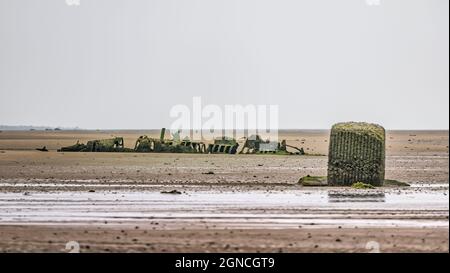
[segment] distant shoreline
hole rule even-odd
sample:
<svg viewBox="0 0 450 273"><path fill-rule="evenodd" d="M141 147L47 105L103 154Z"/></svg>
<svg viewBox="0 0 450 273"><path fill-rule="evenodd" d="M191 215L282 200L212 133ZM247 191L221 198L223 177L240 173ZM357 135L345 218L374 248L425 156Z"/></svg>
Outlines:
<svg viewBox="0 0 450 273"><path fill-rule="evenodd" d="M0 125L0 131L37 131L41 132L50 131L66 131L89 132L109 132L126 131L130 132L155 131L160 131L162 128L144 129L146 128L138 129L88 129L75 127L75 128L56 127L34 126L18 126ZM444 132L449 131L448 127L447 129L386 129L386 131L393 132L406 132L404 131L413 132L415 131L420 132ZM278 129L278 131L283 132L297 132L302 131L315 132L325 132L331 129L319 128L304 128L302 129ZM226 132L235 131L245 131L240 129L238 130L225 130ZM206 129L202 131L207 131Z"/></svg>

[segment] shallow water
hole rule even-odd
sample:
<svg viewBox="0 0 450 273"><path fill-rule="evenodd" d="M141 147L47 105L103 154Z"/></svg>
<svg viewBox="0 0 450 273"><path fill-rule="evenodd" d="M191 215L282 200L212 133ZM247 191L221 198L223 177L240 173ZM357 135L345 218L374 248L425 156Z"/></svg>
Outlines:
<svg viewBox="0 0 450 273"><path fill-rule="evenodd" d="M88 192L32 192L27 195L20 193L0 193L0 224L53 224L138 225L152 225L157 222L159 228L193 228L206 225L215 228L295 228L302 227L315 228L335 226L350 227L449 227L448 217L449 205L448 187L443 190L436 191L394 190L382 190L368 191L325 189L277 191L251 191L237 192L193 189L182 194L163 194L153 191L138 192L122 191L112 192L106 191Z"/></svg>

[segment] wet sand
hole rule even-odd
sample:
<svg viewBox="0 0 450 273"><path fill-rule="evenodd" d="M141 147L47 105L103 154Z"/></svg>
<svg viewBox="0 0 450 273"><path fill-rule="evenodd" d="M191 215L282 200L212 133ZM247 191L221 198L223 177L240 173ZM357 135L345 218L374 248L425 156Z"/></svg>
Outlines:
<svg viewBox="0 0 450 273"><path fill-rule="evenodd" d="M66 227L48 226L27 226L4 226L0 229L1 249L5 252L67 252L71 250L69 242L76 240L79 246L79 252L156 252L160 253L181 252L328 252L448 252L448 228L422 229L413 228L353 229L237 229L227 229L159 230L136 228L97 226L70 226Z"/></svg>
<svg viewBox="0 0 450 273"><path fill-rule="evenodd" d="M448 131L406 131L388 132L387 148L386 177L412 183L412 188L380 188L373 191L358 191L342 188L303 188L296 183L304 175L326 175L327 156L215 155L110 153L58 153L54 150L60 146L73 144L76 140L109 137L111 132L63 132L0 132L0 250L8 252L33 251L57 252L66 251L65 246L68 241L77 241L82 252L134 251L139 252L258 252L369 252L375 240L382 252L448 252ZM287 131L281 136L310 151L325 155L327 144L327 131ZM121 132L128 147L131 139L143 132ZM46 145L51 152L39 152L32 149ZM163 194L159 192L177 189L182 194Z"/></svg>

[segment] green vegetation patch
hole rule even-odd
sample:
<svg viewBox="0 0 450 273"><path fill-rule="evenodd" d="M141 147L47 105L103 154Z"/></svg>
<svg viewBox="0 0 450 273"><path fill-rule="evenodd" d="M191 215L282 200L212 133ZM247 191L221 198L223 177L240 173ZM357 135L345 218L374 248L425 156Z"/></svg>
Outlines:
<svg viewBox="0 0 450 273"><path fill-rule="evenodd" d="M306 175L308 176L301 177L298 182L300 184L303 186L327 186L328 184L327 177L325 176L314 176Z"/></svg>
<svg viewBox="0 0 450 273"><path fill-rule="evenodd" d="M353 186L350 187L357 189L375 189L375 187L373 185L362 182L357 182L351 185Z"/></svg>

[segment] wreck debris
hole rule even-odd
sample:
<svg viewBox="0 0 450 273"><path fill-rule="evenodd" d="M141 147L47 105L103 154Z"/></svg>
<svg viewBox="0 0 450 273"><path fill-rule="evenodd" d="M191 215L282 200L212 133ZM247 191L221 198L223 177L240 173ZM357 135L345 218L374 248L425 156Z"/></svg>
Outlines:
<svg viewBox="0 0 450 273"><path fill-rule="evenodd" d="M223 154L236 154L240 144L233 138L224 136L214 139L213 143L207 145L203 142L190 140L188 137L181 139L180 132L175 132L170 140L165 138L166 133L166 129L162 127L159 139L150 137L146 135L140 136L136 141L133 149L124 147L124 141L122 137L117 137L109 139L97 140L88 141L86 145L78 141L75 145L63 147L57 151L62 152L131 152L154 153L180 153ZM259 135L254 135L246 139L244 146L240 153L251 153L291 155L292 154L301 155L305 154L303 148L299 148L286 144L286 139L280 142L276 142L267 140L262 140ZM295 152L290 152L286 149L289 147L297 151Z"/></svg>
<svg viewBox="0 0 450 273"><path fill-rule="evenodd" d="M124 141L122 137L114 137L116 138L99 140L88 141L86 145L86 151L91 152L105 152L120 151L124 151Z"/></svg>
<svg viewBox="0 0 450 273"><path fill-rule="evenodd" d="M329 149L328 172L328 183L331 185L343 185L350 186L356 182L362 182L376 186L382 186L384 181L385 169L385 129L379 125L360 122L349 122L347 123L339 123L334 125L331 130Z"/></svg>
<svg viewBox="0 0 450 273"><path fill-rule="evenodd" d="M161 194L182 194L180 191L176 190L173 190L169 191L161 191Z"/></svg>
<svg viewBox="0 0 450 273"><path fill-rule="evenodd" d="M299 155L305 155L303 148L299 148L294 146L288 145L287 144L285 139L280 142L272 141L268 140L264 140L258 135L253 135L247 138L242 149L239 153L242 154L267 154L267 153L271 154L294 155L292 154ZM289 147L297 151L295 152L290 152L286 149Z"/></svg>
<svg viewBox="0 0 450 273"><path fill-rule="evenodd" d="M232 154L236 154L239 145L235 139L224 136L223 137L215 139L213 144L209 144L208 147L207 152L213 154L217 153Z"/></svg>
<svg viewBox="0 0 450 273"><path fill-rule="evenodd" d="M86 145L78 142L74 145L65 147L63 147L57 151L59 152L126 152L133 151L132 149L128 149L124 147L124 141L122 137L116 137L110 139L96 140L88 141Z"/></svg>
<svg viewBox="0 0 450 273"><path fill-rule="evenodd" d="M185 139L185 142L181 141L179 134L179 132L175 132L172 136L172 139L168 140L165 140L164 138L166 130L165 128L162 128L160 135L159 145L157 145L155 150L153 151L156 152L162 152L183 153L198 152L196 149L195 144L189 145L192 143L189 143L189 139Z"/></svg>
<svg viewBox="0 0 450 273"><path fill-rule="evenodd" d="M181 140L178 132L174 133L171 140L166 140L165 135L166 129L162 128L159 139L151 138L147 136L140 136L136 142L134 150L136 152L154 152L165 153L163 152L172 153L206 153L206 145L202 142L192 141L188 138Z"/></svg>
<svg viewBox="0 0 450 273"><path fill-rule="evenodd" d="M43 148L36 148L37 151L48 152L48 148L47 150L46 146L41 147Z"/></svg>
<svg viewBox="0 0 450 273"><path fill-rule="evenodd" d="M136 140L136 141L134 149L137 152L150 152L154 150L155 148L155 141L151 138L145 135L141 136Z"/></svg>
<svg viewBox="0 0 450 273"><path fill-rule="evenodd" d="M73 145L69 146L63 147L62 148L57 150L59 152L78 152L82 151L86 149L86 145L84 144L80 144L78 140L77 143Z"/></svg>
<svg viewBox="0 0 450 273"><path fill-rule="evenodd" d="M136 140L134 149L126 148L125 149L123 137L117 137L109 139L87 141L87 144L83 144L78 141L75 145L63 147L57 151L62 152L139 152L172 153L207 153L206 146L203 142L192 141L188 138L181 140L178 132L174 134L172 139L168 140L165 139L165 128L162 128L159 139L149 137L145 135L141 136Z"/></svg>
<svg viewBox="0 0 450 273"><path fill-rule="evenodd" d="M255 152L259 151L260 144L262 141L262 140L259 135L252 135L246 139L243 147L241 151L240 150L240 154L244 153L248 154L253 153L257 153Z"/></svg>

